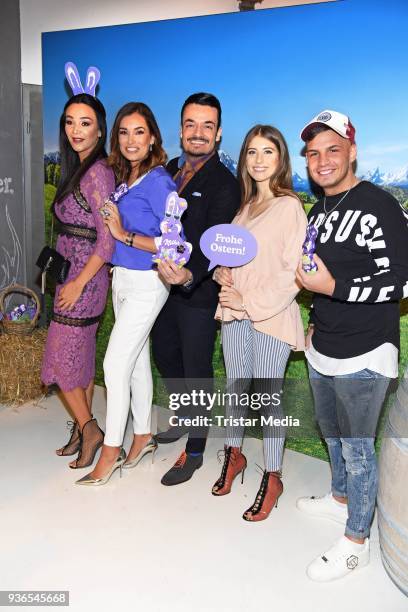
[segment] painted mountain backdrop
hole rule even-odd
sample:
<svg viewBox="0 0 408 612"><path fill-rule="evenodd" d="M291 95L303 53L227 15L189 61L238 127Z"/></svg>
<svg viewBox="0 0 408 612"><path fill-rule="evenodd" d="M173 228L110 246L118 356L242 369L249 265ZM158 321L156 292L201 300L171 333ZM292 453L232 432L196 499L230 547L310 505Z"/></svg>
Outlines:
<svg viewBox="0 0 408 612"><path fill-rule="evenodd" d="M408 209L408 165L400 169L393 172L384 172L378 167L360 176L361 180L366 180L385 189L394 195L403 206ZM45 184L57 185L60 177L60 156L58 152L49 152L44 155L44 180ZM306 201L314 201L314 197L308 179L295 172L292 176L294 188L296 192L302 192ZM225 150L219 150L220 159L229 170L236 176L238 163Z"/></svg>
<svg viewBox="0 0 408 612"><path fill-rule="evenodd" d="M403 188L408 189L408 165L395 172L390 172L386 173L381 171L378 167L373 171L370 171L361 177L363 179L371 182L377 185L382 186L390 186L399 187Z"/></svg>

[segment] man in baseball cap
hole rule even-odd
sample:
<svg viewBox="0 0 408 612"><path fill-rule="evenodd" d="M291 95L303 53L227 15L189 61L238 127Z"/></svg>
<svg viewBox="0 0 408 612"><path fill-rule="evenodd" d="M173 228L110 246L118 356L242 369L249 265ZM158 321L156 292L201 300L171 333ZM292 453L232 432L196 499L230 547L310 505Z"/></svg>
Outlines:
<svg viewBox="0 0 408 612"><path fill-rule="evenodd" d="M349 117L339 112L331 110L324 110L313 118L310 122L305 125L301 132L301 139L306 142L310 133L312 128L323 124L344 138L349 139L353 145L355 142L355 129L350 120Z"/></svg>
<svg viewBox="0 0 408 612"><path fill-rule="evenodd" d="M297 501L297 508L307 514L336 521L345 525L345 535L307 567L307 574L313 581L326 582L340 578L365 566L369 561L369 538L377 491L377 469L374 442L377 422L390 380L398 376L399 320L399 299L408 296L408 249L407 220L400 205L391 194L366 181L360 181L353 170L356 157L355 130L348 116L336 111L324 110L308 122L300 134L305 143L305 155L310 177L324 191L324 196L311 209L308 220L317 230L315 261L318 270L309 274L299 267L297 277L306 289L314 293L306 344L306 352L317 420L327 444L332 472L331 491L323 497L304 497Z"/></svg>

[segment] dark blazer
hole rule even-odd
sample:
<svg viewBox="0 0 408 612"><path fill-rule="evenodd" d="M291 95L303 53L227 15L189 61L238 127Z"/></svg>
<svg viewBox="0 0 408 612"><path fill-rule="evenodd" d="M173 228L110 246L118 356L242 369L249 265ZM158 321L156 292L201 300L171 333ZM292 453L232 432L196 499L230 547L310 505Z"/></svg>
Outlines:
<svg viewBox="0 0 408 612"><path fill-rule="evenodd" d="M202 253L199 244L202 234L211 226L223 223L230 223L235 215L240 203L240 193L238 181L219 159L218 153L215 153L193 177L179 195L187 200L188 207L181 220L187 240L192 243L193 249L191 257L186 266L193 273L194 281L190 289L186 290L178 286L172 286L170 299L180 300L187 305L204 308L215 308L218 300L219 285L212 280L212 271L208 272L209 261ZM167 170L174 177L178 170L178 157L168 163Z"/></svg>

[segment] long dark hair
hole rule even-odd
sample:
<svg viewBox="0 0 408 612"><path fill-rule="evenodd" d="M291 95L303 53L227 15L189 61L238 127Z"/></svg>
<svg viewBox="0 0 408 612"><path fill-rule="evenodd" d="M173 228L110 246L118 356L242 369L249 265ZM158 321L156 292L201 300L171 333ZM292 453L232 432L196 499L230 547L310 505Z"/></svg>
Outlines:
<svg viewBox="0 0 408 612"><path fill-rule="evenodd" d="M131 171L131 164L121 153L119 145L119 131L121 122L124 117L137 113L142 116L145 120L151 135L154 136L154 142L146 158L140 163L137 176L141 176L154 167L165 164L167 160L167 155L163 148L161 134L157 123L153 113L147 105L141 102L129 102L120 108L117 114L111 131L110 140L110 147L111 151L108 159L108 163L113 169L118 182L122 182L127 180Z"/></svg>
<svg viewBox="0 0 408 612"><path fill-rule="evenodd" d="M275 197L287 195L299 198L293 189L291 163L287 144L283 136L279 130L273 126L257 124L246 134L240 153L238 165L238 175L241 187L242 201L238 214L242 212L243 208L257 196L257 186L256 182L249 174L246 167L247 152L251 141L255 136L260 136L267 139L275 145L279 154L279 163L276 173L270 178L269 187Z"/></svg>
<svg viewBox="0 0 408 612"><path fill-rule="evenodd" d="M79 184L82 177L95 161L102 158L106 158L107 154L105 148L107 132L106 117L106 112L104 106L97 98L85 93L80 93L70 98L65 105L60 120L60 134L59 138L60 144L61 166L61 178L55 195L54 202L60 201L72 192ZM99 138L95 147L81 164L78 154L72 149L65 131L66 114L67 108L72 104L85 104L92 108L96 116L98 127L101 133L101 137Z"/></svg>

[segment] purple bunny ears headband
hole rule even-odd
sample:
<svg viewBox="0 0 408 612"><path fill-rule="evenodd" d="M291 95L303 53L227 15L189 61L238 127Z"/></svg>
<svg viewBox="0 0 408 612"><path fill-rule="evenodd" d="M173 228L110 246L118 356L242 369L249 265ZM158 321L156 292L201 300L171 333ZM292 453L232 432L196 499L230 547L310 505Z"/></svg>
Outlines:
<svg viewBox="0 0 408 612"><path fill-rule="evenodd" d="M90 66L87 71L85 89L82 85L78 70L76 66L73 62L67 62L65 65L65 74L68 82L72 90L73 96L81 93L85 93L95 97L96 87L100 79L100 71L95 66Z"/></svg>

